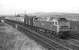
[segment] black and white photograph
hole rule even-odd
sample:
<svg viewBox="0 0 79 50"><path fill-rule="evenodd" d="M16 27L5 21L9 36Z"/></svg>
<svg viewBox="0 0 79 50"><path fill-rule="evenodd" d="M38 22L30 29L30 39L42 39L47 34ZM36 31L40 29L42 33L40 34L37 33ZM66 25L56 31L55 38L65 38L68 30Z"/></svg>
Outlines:
<svg viewBox="0 0 79 50"><path fill-rule="evenodd" d="M79 0L0 0L0 50L79 50Z"/></svg>

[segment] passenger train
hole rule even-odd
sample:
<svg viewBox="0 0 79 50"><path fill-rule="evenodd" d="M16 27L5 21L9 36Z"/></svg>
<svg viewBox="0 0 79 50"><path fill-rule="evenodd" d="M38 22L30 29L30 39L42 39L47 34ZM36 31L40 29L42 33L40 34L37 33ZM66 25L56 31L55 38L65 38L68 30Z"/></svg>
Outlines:
<svg viewBox="0 0 79 50"><path fill-rule="evenodd" d="M70 27L70 25L69 21L65 18L61 18L49 17L41 17L31 16L27 16L27 15L24 17L6 17L6 19L17 21L19 21L29 25L40 27L54 31L58 32L63 31L68 31Z"/></svg>
<svg viewBox="0 0 79 50"><path fill-rule="evenodd" d="M30 16L26 15L23 17L6 17L5 19L17 21L22 22L22 23L34 26L47 29L48 30L54 31L59 34L62 35L59 33L64 32L69 33L67 32L71 31L72 27L71 29L71 25L70 21L65 18L61 18L49 17L44 17Z"/></svg>

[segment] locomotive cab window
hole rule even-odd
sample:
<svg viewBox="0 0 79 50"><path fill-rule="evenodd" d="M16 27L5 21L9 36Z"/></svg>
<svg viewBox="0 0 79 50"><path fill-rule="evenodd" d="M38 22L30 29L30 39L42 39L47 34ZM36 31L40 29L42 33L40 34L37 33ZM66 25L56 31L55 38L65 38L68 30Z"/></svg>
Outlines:
<svg viewBox="0 0 79 50"><path fill-rule="evenodd" d="M55 25L57 25L57 22L55 22Z"/></svg>
<svg viewBox="0 0 79 50"><path fill-rule="evenodd" d="M58 22L54 21L53 20L52 24L57 25L58 25Z"/></svg>
<svg viewBox="0 0 79 50"><path fill-rule="evenodd" d="M55 23L53 22L52 22L53 24Z"/></svg>
<svg viewBox="0 0 79 50"><path fill-rule="evenodd" d="M38 20L38 18L35 18L35 20Z"/></svg>
<svg viewBox="0 0 79 50"><path fill-rule="evenodd" d="M34 18L34 21L38 21L38 18Z"/></svg>
<svg viewBox="0 0 79 50"><path fill-rule="evenodd" d="M58 25L58 22L54 22L54 25Z"/></svg>

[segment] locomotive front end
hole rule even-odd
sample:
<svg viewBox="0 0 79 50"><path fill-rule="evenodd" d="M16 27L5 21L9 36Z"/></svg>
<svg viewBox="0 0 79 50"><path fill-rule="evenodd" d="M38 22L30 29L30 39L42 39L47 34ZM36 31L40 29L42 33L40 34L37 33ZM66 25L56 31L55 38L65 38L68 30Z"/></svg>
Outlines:
<svg viewBox="0 0 79 50"><path fill-rule="evenodd" d="M61 18L57 21L59 21L59 29L58 27L59 31L59 32L70 31L70 23L67 19L63 18Z"/></svg>

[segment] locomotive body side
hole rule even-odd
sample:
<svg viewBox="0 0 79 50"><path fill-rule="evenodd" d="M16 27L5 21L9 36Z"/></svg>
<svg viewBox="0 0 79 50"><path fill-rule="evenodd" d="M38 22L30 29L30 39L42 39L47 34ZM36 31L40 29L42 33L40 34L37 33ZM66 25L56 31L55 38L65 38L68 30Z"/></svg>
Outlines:
<svg viewBox="0 0 79 50"><path fill-rule="evenodd" d="M34 21L34 26L40 27L43 28L54 31L58 30L55 28L58 28L54 25L51 25L54 23L43 21Z"/></svg>

